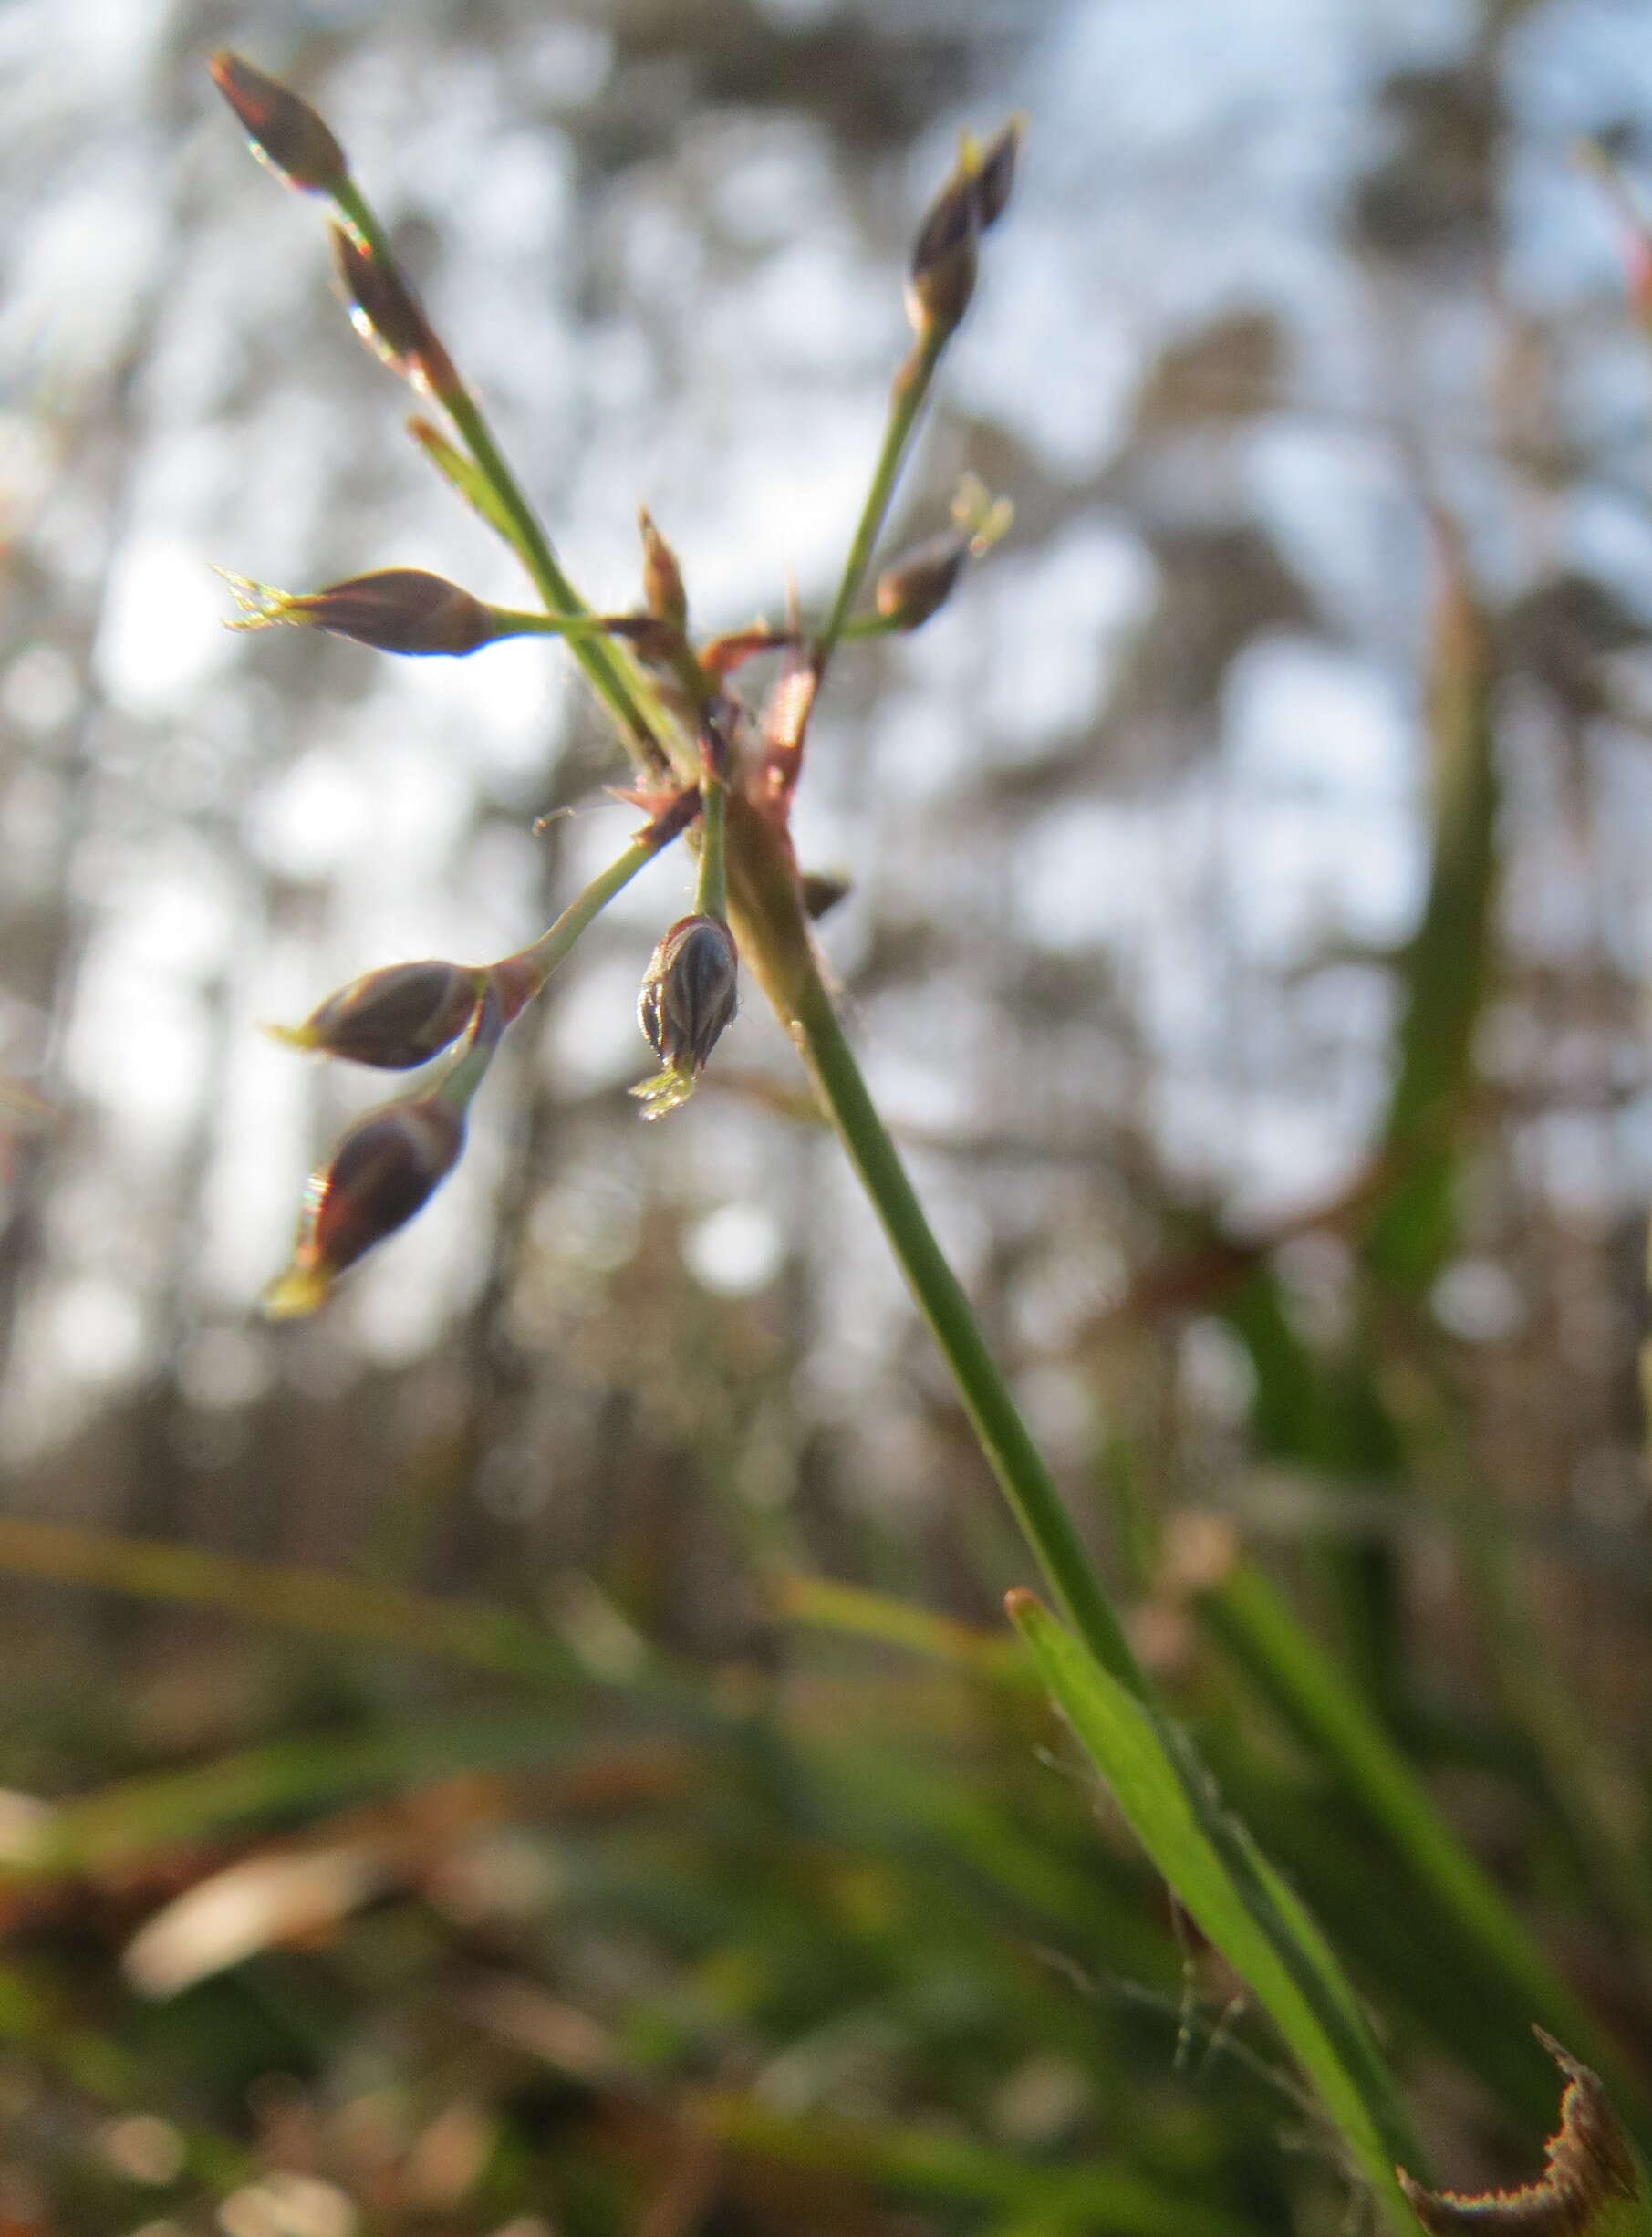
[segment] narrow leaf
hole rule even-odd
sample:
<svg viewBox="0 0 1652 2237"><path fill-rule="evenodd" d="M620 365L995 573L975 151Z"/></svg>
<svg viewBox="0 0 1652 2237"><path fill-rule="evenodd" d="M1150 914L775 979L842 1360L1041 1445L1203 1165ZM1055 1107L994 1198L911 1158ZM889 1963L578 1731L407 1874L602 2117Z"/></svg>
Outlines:
<svg viewBox="0 0 1652 2237"><path fill-rule="evenodd" d="M1394 2228L1410 2232L1415 2226L1393 2172L1395 2159L1409 2155L1405 2118L1345 1981L1308 1915L1248 1840L1198 1784L1198 1774L1176 1763L1151 1712L1088 1655L1029 1592L1011 1593L1007 1608L1052 1694L1148 1853L1193 1920L1264 2006L1341 2131L1352 2161L1379 2198Z"/></svg>

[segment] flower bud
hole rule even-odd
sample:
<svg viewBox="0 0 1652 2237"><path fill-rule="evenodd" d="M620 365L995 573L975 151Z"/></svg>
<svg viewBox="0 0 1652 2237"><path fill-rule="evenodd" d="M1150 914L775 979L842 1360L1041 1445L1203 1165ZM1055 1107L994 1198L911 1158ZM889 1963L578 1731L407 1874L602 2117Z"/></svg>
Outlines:
<svg viewBox="0 0 1652 2237"><path fill-rule="evenodd" d="M459 1037L475 1012L486 972L433 959L404 963L369 972L329 996L296 1028L272 1027L277 1038L303 1049L387 1069L406 1069L427 1062Z"/></svg>
<svg viewBox="0 0 1652 2237"><path fill-rule="evenodd" d="M972 178L954 177L942 191L922 224L913 251L907 288L907 313L915 331L948 337L960 326L974 293L978 270L979 212Z"/></svg>
<svg viewBox="0 0 1652 2237"><path fill-rule="evenodd" d="M685 917L672 925L658 943L639 991L638 1014L640 1027L664 1066L691 1077L702 1068L714 1045L732 1019L737 1008L737 948L727 925L716 917L702 914Z"/></svg>
<svg viewBox="0 0 1652 2237"><path fill-rule="evenodd" d="M976 188L981 227L983 232L996 223L1007 205L1012 189L1020 145L1023 120L1019 116L1012 118L978 154L976 172Z"/></svg>
<svg viewBox="0 0 1652 2237"><path fill-rule="evenodd" d="M422 570L397 568L375 571L306 594L290 594L234 576L227 577L244 614L232 627L254 629L280 624L317 628L378 650L403 655L465 655L505 634L494 609L452 582Z"/></svg>
<svg viewBox="0 0 1652 2237"><path fill-rule="evenodd" d="M983 150L966 140L958 165L924 217L914 245L907 290L908 315L915 330L935 340L945 340L960 325L972 297L977 276L979 236L1001 216L1009 198L1021 132L1020 120L1013 119Z"/></svg>
<svg viewBox="0 0 1652 2237"><path fill-rule="evenodd" d="M335 269L355 328L366 345L393 370L420 388L439 396L451 395L459 386L452 363L410 286L394 265L379 260L351 231L336 224L331 229Z"/></svg>
<svg viewBox="0 0 1652 2237"><path fill-rule="evenodd" d="M649 614L680 635L686 624L688 605L680 566L672 548L660 532L646 509L639 507L638 517L643 549L643 587L645 602Z"/></svg>
<svg viewBox="0 0 1652 2237"><path fill-rule="evenodd" d="M348 161L338 142L317 111L285 85L265 75L226 48L210 57L208 67L216 86L247 133L254 153L286 183L304 192L335 193L348 182Z"/></svg>
<svg viewBox="0 0 1652 2237"><path fill-rule="evenodd" d="M465 1134L464 1112L433 1095L386 1106L365 1116L346 1132L329 1162L314 1173L307 1187L292 1264L265 1294L265 1309L273 1318L297 1317L314 1311L326 1298L337 1276L410 1221L458 1161Z"/></svg>
<svg viewBox="0 0 1652 2237"><path fill-rule="evenodd" d="M914 631L945 604L956 584L971 548L971 537L967 530L956 528L937 534L899 557L878 578L875 594L876 610L903 631Z"/></svg>

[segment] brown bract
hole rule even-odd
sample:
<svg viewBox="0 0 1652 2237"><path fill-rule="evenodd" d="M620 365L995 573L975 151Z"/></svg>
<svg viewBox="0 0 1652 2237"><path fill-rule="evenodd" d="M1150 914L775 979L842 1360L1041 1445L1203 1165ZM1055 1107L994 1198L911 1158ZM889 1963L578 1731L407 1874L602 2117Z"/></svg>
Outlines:
<svg viewBox="0 0 1652 2237"><path fill-rule="evenodd" d="M1540 2180L1515 2191L1470 2195L1429 2190L1399 2169L1397 2178L1417 2217L1435 2237L1460 2237L1460 2232L1478 2232L1480 2237L1609 2237L1634 2225L1625 2214L1640 2198L1641 2172L1599 2076L1539 2028L1536 2033L1567 2078L1560 2104L1560 2127L1547 2143L1545 2169Z"/></svg>

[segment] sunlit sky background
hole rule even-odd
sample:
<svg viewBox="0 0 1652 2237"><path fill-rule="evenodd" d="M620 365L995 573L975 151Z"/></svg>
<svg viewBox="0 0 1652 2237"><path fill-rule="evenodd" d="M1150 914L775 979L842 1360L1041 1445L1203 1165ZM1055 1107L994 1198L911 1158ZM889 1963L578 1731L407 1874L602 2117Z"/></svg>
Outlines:
<svg viewBox="0 0 1652 2237"><path fill-rule="evenodd" d="M317 214L254 166L193 57L226 39L277 72L320 31L331 60L308 78L385 215L410 231L434 310L594 602L634 599L639 500L671 535L707 620L779 614L789 572L817 607L855 518L902 337L902 247L961 126L1026 113L1026 164L907 503L911 533L930 529L986 432L1025 524L881 680L822 709L800 826L805 859L855 868L858 890L826 939L847 973L878 910L961 923L956 955L979 973L997 912L1051 955L1106 955L1158 1055L1150 1121L1174 1168L1209 1183L1242 1218L1311 1203L1352 1169L1377 1104L1387 983L1356 961L1317 976L1285 1018L1272 989L1326 947L1391 947L1414 923L1422 875L1418 662L1429 555L1398 430L1414 429L1500 595L1558 566L1586 570L1643 616L1652 584L1647 359L1622 310L1622 240L1575 137L1627 122L1652 147L1652 39L1636 0L1547 0L1517 23L1501 64L1515 119L1503 255L1494 275L1361 266L1343 232L1349 183L1382 155L1381 80L1460 56L1476 17L1455 0L1109 0L983 8L977 72L902 151L847 171L816 120L784 104L698 101L686 67L626 60L645 5L512 12L499 50L465 47L437 11L14 0L0 14L6 276L0 313L0 495L67 619L0 637L6 859L24 889L70 849L84 943L59 1035L0 962L0 1059L72 1114L52 1209L52 1268L23 1332L9 1418L14 1442L53 1435L150 1356L156 1287L179 1273L160 1220L180 1160L207 1160L186 1271L201 1389L234 1397L261 1374L255 1300L285 1251L302 1175L338 1114L372 1093L308 1069L257 1035L364 967L410 955L500 953L541 929L539 813L578 701L558 651L529 640L462 662L393 662L298 636L236 638L218 567L296 588L381 564L426 566L512 602L513 567L426 473L398 430L406 402L336 315ZM1265 629L1224 677L1219 756L1151 724L1097 748L1097 780L994 830L960 803L1095 720L1158 593L1143 520L1259 522L1320 603L1322 625ZM347 1325L371 1356L417 1354L477 1277L479 1211L499 1155L484 1097L467 1169L420 1225L358 1281ZM939 1130L1013 1119L1016 1089L949 974L927 1000L857 1020L895 1116ZM642 1069L632 1007L638 963L687 892L680 855L629 891L557 1010L543 1057L573 1096ZM1165 343L1232 311L1272 313L1286 339L1274 407L1127 452L1145 373ZM672 1126L704 1202L689 1246L712 1285L760 1285L782 1248L753 1119L719 1120L710 1100ZM1502 319L1559 334L1558 395L1600 467L1539 498L1514 491L1491 455L1501 353ZM1560 830L1517 858L1510 921L1537 949L1590 937L1596 903L1643 956L1650 926L1640 890L1580 896ZM628 814L585 789L560 876L565 898L621 843ZM1585 1207L1621 1184L1588 1129L1545 1142L1553 1184ZM1598 770L1609 817L1652 831L1652 771L1637 741ZM787 1061L754 1001L726 1048L738 1065ZM857 20L854 7L761 0L783 28ZM1645 1099L1621 1119L1617 1149L1646 1179ZM1304 1092L1304 1023L1340 1052ZM879 22L945 27L951 9L896 5ZM868 1346L899 1295L882 1285L864 1324ZM580 154L592 133L630 151L601 166ZM971 1213L941 1205L968 1258Z"/></svg>

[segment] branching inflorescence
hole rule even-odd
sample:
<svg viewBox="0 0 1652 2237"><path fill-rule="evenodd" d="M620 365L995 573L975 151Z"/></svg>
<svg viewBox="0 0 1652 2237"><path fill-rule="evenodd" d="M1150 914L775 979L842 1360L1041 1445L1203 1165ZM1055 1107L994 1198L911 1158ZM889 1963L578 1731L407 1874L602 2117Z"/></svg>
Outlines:
<svg viewBox="0 0 1652 2237"><path fill-rule="evenodd" d="M812 712L837 647L847 640L919 628L950 596L967 560L1003 533L1008 512L971 482L958 493L951 526L899 557L866 587L899 475L940 359L972 298L981 238L1006 206L1020 137L1013 120L983 148L968 141L918 232L906 292L913 340L893 380L882 442L845 564L824 621L697 637L676 557L646 513L641 517L643 602L634 613L594 615L578 598L449 354L397 266L333 135L303 101L231 56L218 57L213 74L262 156L294 185L330 202L336 267L355 325L378 353L443 416L409 421L417 444L520 558L539 601L534 611L495 608L432 576L400 568L297 596L236 581L246 626L320 627L395 653L466 655L506 635L558 634L611 716L634 767L628 798L646 816L629 846L536 942L485 966L424 961L371 973L333 994L286 1037L305 1047L398 1070L431 1065L422 1087L359 1119L310 1183L294 1261L267 1300L277 1314L313 1310L339 1273L411 1218L459 1159L469 1105L502 1038L596 914L660 850L686 834L699 855L694 908L661 938L642 981L639 1019L662 1068L639 1088L649 1117L671 1109L691 1091L734 1010L739 972L753 975L789 1031L947 1366L981 1449L1066 1620L1064 1627L1024 1588L1010 1593L1008 1611L1070 1726L1190 1915L1267 2011L1335 2121L1348 2156L1395 2231L1418 2229L1393 2169L1423 2165L1406 2107L1350 1985L1306 1911L1221 1802L1190 1742L1167 1717L924 1210L856 1060L815 948L810 921L836 890L799 871L789 829ZM760 707L743 699L735 679L759 653L778 653L780 671Z"/></svg>
<svg viewBox="0 0 1652 2237"><path fill-rule="evenodd" d="M642 979L638 1018L661 1068L635 1090L651 1119L689 1097L735 1010L743 952L791 1025L804 982L816 983L806 925L821 890L798 873L788 828L810 716L822 679L839 641L917 629L946 602L966 563L1003 535L1010 512L970 477L957 493L951 525L896 559L877 577L869 608L858 603L898 474L942 352L974 292L979 238L1006 206L1020 134L1013 120L983 148L970 141L919 229L906 294L915 343L895 378L884 443L830 611L817 630L766 625L696 638L678 559L646 511L640 512L642 603L636 612L593 615L577 596L452 359L396 262L335 136L307 102L230 53L216 55L211 71L260 159L290 186L327 200L337 282L363 341L445 420L412 417L408 432L445 478L519 557L540 602L535 609L499 608L429 572L392 567L296 595L231 575L242 628L314 627L394 655L463 657L507 638L537 633L563 638L615 723L634 770L625 797L646 815L629 847L527 948L483 966L429 960L373 971L328 996L302 1025L278 1033L296 1047L395 1071L433 1066L420 1087L358 1119L308 1183L293 1263L266 1294L266 1310L281 1317L315 1310L338 1275L410 1219L459 1160L469 1106L504 1035L597 914L649 859L686 833L699 852L694 909L661 936ZM761 653L779 653L782 671L759 708L740 697L736 673Z"/></svg>

